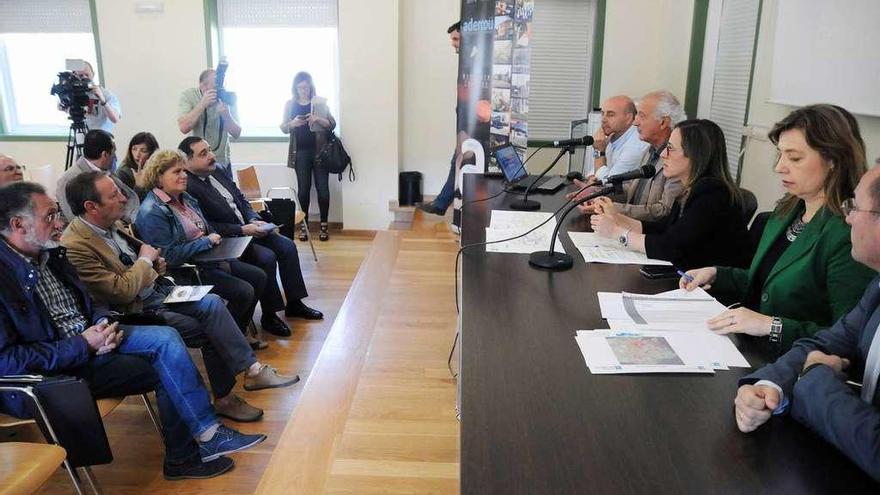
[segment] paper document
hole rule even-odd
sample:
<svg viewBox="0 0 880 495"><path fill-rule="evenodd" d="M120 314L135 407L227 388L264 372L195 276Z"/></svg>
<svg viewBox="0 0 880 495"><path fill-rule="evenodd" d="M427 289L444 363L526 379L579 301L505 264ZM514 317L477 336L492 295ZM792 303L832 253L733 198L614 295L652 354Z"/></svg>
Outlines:
<svg viewBox="0 0 880 495"><path fill-rule="evenodd" d="M587 263L629 264L650 265L671 265L671 262L647 258L646 254L633 251L621 246L616 240L604 238L595 233L589 232L567 232L570 238Z"/></svg>
<svg viewBox="0 0 880 495"><path fill-rule="evenodd" d="M207 285L203 286L174 286L170 294L162 301L167 304L175 303L199 301L207 295L213 287L213 285Z"/></svg>
<svg viewBox="0 0 880 495"><path fill-rule="evenodd" d="M278 228L282 226L281 225L277 225L273 223L263 223L265 224L261 224L257 225L259 231L262 232L269 232L273 231Z"/></svg>
<svg viewBox="0 0 880 495"><path fill-rule="evenodd" d="M486 230L486 241L491 242L519 236L546 221L548 222L525 236L506 242L486 245L486 252L518 253L527 254L537 251L545 251L549 249L552 234L557 224L552 212L528 212L492 210L490 225ZM556 252L565 253L558 237L553 247Z"/></svg>
<svg viewBox="0 0 880 495"><path fill-rule="evenodd" d="M719 314L727 308L699 287L689 293L679 290L654 295L599 292L598 296L602 317L609 320L621 320L628 321L636 325L649 325L672 329L680 327L684 329L708 329L706 321Z"/></svg>
<svg viewBox="0 0 880 495"><path fill-rule="evenodd" d="M701 346L702 340L692 339L690 333L678 332L646 331L618 332L607 330L586 331L582 330L576 333L576 341L592 374L651 373L714 373L713 367Z"/></svg>

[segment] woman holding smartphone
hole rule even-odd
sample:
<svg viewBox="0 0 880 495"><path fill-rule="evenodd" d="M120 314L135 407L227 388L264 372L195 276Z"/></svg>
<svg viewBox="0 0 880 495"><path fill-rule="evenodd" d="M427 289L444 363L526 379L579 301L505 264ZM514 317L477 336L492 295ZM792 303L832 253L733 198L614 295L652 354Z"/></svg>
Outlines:
<svg viewBox="0 0 880 495"><path fill-rule="evenodd" d="M329 173L315 166L315 157L327 141L327 136L336 126L335 120L331 114L324 98L317 97L311 75L306 72L300 72L295 75L292 86L292 98L286 102L281 127L282 132L290 135L287 166L296 170L298 186L298 200L308 220L310 196L313 176L318 198L320 217L320 241L329 240L328 227L328 220L330 196L329 189ZM298 238L302 241L307 240L307 222L303 222Z"/></svg>

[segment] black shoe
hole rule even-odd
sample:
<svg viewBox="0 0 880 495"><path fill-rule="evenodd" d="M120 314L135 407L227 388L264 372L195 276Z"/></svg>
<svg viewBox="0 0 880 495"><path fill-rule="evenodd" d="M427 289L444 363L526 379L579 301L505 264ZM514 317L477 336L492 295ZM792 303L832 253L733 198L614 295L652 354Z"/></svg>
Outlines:
<svg viewBox="0 0 880 495"><path fill-rule="evenodd" d="M446 208L441 208L433 202L420 203L415 206L420 210L433 215L443 216L446 212Z"/></svg>
<svg viewBox="0 0 880 495"><path fill-rule="evenodd" d="M306 222L302 222L300 225L300 231L299 229L298 239L303 242L305 242L309 240L307 227Z"/></svg>
<svg viewBox="0 0 880 495"><path fill-rule="evenodd" d="M264 315L261 321L261 326L263 330L277 336L283 337L287 337L291 335L291 330L285 322L273 313L268 317Z"/></svg>
<svg viewBox="0 0 880 495"><path fill-rule="evenodd" d="M202 462L199 458L195 461L177 465L173 465L166 462L163 467L163 472L165 480L202 479L206 479L215 477L223 474L232 469L234 465L234 460L222 456L208 462Z"/></svg>
<svg viewBox="0 0 880 495"><path fill-rule="evenodd" d="M285 316L289 317L300 318L308 320L322 320L324 316L322 312L307 306L301 301L296 301L298 302L288 304L285 310Z"/></svg>
<svg viewBox="0 0 880 495"><path fill-rule="evenodd" d="M322 241L327 241L329 240L328 225L329 224L323 223L320 226L319 240Z"/></svg>

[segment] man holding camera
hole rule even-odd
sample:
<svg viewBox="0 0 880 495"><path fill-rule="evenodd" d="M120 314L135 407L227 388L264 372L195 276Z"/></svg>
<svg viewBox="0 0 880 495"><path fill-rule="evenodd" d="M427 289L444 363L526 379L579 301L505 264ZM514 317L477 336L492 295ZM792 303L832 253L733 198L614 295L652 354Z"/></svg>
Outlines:
<svg viewBox="0 0 880 495"><path fill-rule="evenodd" d="M198 87L185 90L181 95L179 101L178 122L179 128L182 133L203 138L209 145L223 173L231 180L231 162L229 146L229 137L238 138L241 133L241 128L238 122L237 110L234 104L234 94L216 87L217 73L214 69L207 69L200 74Z"/></svg>
<svg viewBox="0 0 880 495"><path fill-rule="evenodd" d="M89 129L100 129L112 133L114 124L120 120L121 116L120 104L118 99L111 91L93 83L89 93L90 101L86 115L85 123ZM79 77L90 81L94 81L94 70L89 62L83 61L81 70L72 71Z"/></svg>

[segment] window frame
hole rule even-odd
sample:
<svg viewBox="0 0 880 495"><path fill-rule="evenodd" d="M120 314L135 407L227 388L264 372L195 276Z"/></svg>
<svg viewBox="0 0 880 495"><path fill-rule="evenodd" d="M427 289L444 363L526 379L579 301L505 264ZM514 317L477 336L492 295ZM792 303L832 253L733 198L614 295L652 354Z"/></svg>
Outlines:
<svg viewBox="0 0 880 495"><path fill-rule="evenodd" d="M4 120L0 114L0 142L66 142L68 139L68 132L64 131L58 134L18 134L10 133L6 128ZM96 0L88 0L93 42L95 45L95 52L98 75L103 86L107 85L103 68L103 64L97 15ZM4 108L5 102L0 94L0 109Z"/></svg>
<svg viewBox="0 0 880 495"><path fill-rule="evenodd" d="M219 25L219 17L217 0L203 0L204 9L207 65L209 67L215 67L223 51L223 32ZM243 135L233 141L248 143L285 143L289 142L289 135L274 136ZM339 47L338 40L339 32L338 17L337 19L337 51ZM337 70L337 79L339 74Z"/></svg>

